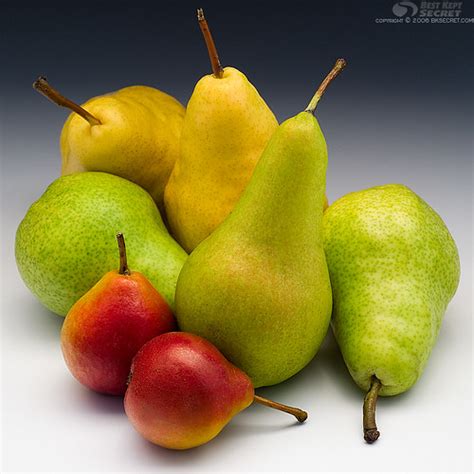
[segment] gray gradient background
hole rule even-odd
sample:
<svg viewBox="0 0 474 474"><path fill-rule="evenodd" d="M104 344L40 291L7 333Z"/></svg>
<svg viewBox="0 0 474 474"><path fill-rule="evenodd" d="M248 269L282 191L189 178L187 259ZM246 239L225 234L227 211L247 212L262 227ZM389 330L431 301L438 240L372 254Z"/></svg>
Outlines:
<svg viewBox="0 0 474 474"><path fill-rule="evenodd" d="M271 2L219 2L178 2L155 2L155 7L129 7L125 2L82 4L81 8L42 8L0 7L1 55L2 326L2 398L3 470L220 471L232 470L423 471L472 469L472 326L471 322L473 66L472 55L472 25L376 25L373 18L391 17L392 0L365 2L289 2L285 9L273 7ZM362 394L350 380L331 335L314 361L300 374L280 386L261 390L264 394L309 409L312 418L303 426L295 427L287 417L254 406L234 420L218 438L202 448L182 453L168 452L149 444L135 434L122 413L121 400L97 396L78 386L63 366L58 341L61 320L42 308L23 286L15 267L13 251L15 229L31 203L59 173L58 137L67 113L44 100L30 88L37 74L45 74L62 93L78 101L131 84L154 85L186 103L198 78L210 72L207 56L194 16L196 6L204 6L223 64L236 66L248 75L281 121L301 110L337 57L344 56L350 64L323 99L317 113L329 146L328 194L330 202L347 192L390 182L404 182L430 203L443 216L459 247L462 263L462 282L450 306L437 345L422 379L409 393L379 403L380 442L371 448L363 443L360 430ZM473 17L472 3L465 2L462 16Z"/></svg>

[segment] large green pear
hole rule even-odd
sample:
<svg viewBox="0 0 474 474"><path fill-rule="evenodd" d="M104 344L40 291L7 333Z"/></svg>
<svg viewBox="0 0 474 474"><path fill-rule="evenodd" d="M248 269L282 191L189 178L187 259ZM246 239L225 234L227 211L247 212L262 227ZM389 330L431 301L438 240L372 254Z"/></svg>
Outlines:
<svg viewBox="0 0 474 474"><path fill-rule="evenodd" d="M173 306L176 281L187 254L168 234L155 203L149 194L139 186L120 177L100 172L84 172L61 177L50 185L40 199L31 206L18 229L16 237L16 258L19 271L26 285L41 302L53 312L64 316L75 302L93 286L107 272L117 267L117 252L115 236L119 231L126 236L130 266L145 275L168 302Z"/></svg>
<svg viewBox="0 0 474 474"><path fill-rule="evenodd" d="M324 213L324 245L332 284L334 305L332 325L345 362L354 381L364 390L372 389L365 408L372 412L372 424L375 425L374 410L377 393L384 396L397 395L409 389L419 378L437 338L445 310L457 288L460 270L459 259L455 243L439 215L415 193L403 185L391 184L351 193L334 202ZM366 437L370 443L379 436L373 425Z"/></svg>
<svg viewBox="0 0 474 474"><path fill-rule="evenodd" d="M276 384L287 379L302 369L315 355L327 331L330 319L332 302L330 282L324 254L322 236L322 220L325 191L327 160L327 149L325 140L316 118L312 114L316 103L330 79L345 66L341 59L318 91L307 110L284 122L276 130L265 149L245 190L233 211L216 230L193 251L183 267L179 277L176 292L176 315L181 329L204 337L212 342L236 365L247 373L256 387Z"/></svg>

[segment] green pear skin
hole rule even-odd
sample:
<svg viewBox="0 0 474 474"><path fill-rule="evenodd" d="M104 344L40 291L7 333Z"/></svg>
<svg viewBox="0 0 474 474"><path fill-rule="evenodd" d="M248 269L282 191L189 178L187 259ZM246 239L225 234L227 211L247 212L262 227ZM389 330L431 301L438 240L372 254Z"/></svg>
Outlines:
<svg viewBox="0 0 474 474"><path fill-rule="evenodd" d="M137 185L117 176L99 172L85 172L63 176L52 183L39 200L32 205L17 230L15 251L18 269L26 285L45 307L60 315L65 316L73 304L93 286L107 272L116 269L118 254L115 238L116 233L123 233L127 240L127 248L130 267L146 276L162 296L173 306L175 287L178 275L187 256L185 252L168 234L155 203L149 194Z"/></svg>
<svg viewBox="0 0 474 474"><path fill-rule="evenodd" d="M181 329L205 337L218 347L228 359L247 373L256 387L277 384L297 373L313 358L327 331L330 319L332 302L330 282L322 243L322 220L327 162L326 144L316 119L309 112L303 112L281 124L272 136L258 163L247 187L233 211L219 227L193 251L184 266L178 280L176 295L176 315Z"/></svg>
<svg viewBox="0 0 474 474"><path fill-rule="evenodd" d="M332 284L334 304L332 326L347 367L354 381L364 390L369 390L372 376L377 377L381 383L379 394L383 396L397 395L409 389L419 378L437 338L445 311L458 286L460 271L459 259L455 243L439 215L425 202L407 187L395 183L351 193L334 202L324 213L324 245Z"/></svg>

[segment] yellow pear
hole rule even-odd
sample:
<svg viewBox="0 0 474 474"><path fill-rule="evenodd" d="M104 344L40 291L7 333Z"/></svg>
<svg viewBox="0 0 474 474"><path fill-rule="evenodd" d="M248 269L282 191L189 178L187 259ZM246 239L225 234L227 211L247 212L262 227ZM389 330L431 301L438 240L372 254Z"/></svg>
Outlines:
<svg viewBox="0 0 474 474"><path fill-rule="evenodd" d="M130 86L108 94L92 98L81 106L64 97L49 85L45 78L40 77L32 86L57 104L73 110L63 126L60 141L62 161L62 175L86 171L100 171L110 173L132 181L147 190L158 204L162 205L164 189L179 153L179 143L185 111L184 107L175 99L169 95L154 88L145 86Z"/></svg>
<svg viewBox="0 0 474 474"><path fill-rule="evenodd" d="M232 210L249 182L255 166L268 141L278 126L276 118L257 91L244 74L231 66L222 69L202 10L198 10L198 19L206 41L214 74L204 76L196 85L187 107L181 140L181 151L165 190L165 207L168 221L172 234L189 253L218 226Z"/></svg>

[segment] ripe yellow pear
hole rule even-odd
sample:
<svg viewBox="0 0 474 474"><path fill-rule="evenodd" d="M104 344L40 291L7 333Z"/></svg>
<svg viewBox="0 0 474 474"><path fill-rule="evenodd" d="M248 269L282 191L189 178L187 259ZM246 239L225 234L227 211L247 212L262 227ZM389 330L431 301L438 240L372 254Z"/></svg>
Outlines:
<svg viewBox="0 0 474 474"><path fill-rule="evenodd" d="M187 107L181 140L181 151L165 190L165 207L168 221L172 234L189 253L218 226L232 210L249 182L255 166L271 136L278 126L276 118L257 91L244 74L232 67L222 68L203 14L199 9L198 19L206 41L214 73L204 76L196 85Z"/></svg>
<svg viewBox="0 0 474 474"><path fill-rule="evenodd" d="M125 178L141 186L150 193L158 205L162 205L164 189L179 153L179 143L185 111L184 107L174 98L154 88L145 86L134 86L126 87L115 92L92 98L81 106L67 99L49 85L45 78L41 77L34 83L33 87L59 105L73 110L63 126L60 142L62 161L62 175L86 171L102 171Z"/></svg>

